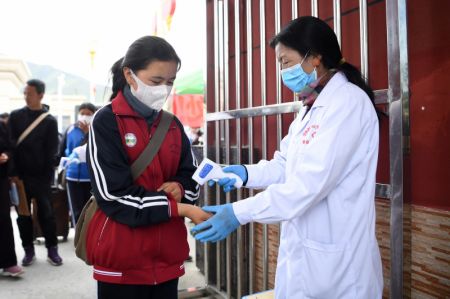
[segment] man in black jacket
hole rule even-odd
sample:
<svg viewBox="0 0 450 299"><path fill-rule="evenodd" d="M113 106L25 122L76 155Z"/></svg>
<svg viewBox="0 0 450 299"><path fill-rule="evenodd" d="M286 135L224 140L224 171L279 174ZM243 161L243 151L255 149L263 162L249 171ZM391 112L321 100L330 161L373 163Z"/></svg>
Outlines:
<svg viewBox="0 0 450 299"><path fill-rule="evenodd" d="M16 174L23 180L27 196L28 206L30 206L31 198L35 198L37 205L38 220L45 238L45 244L48 250L48 261L53 265L62 265L62 260L57 251L56 222L50 199L51 191L51 183L54 173L53 167L55 166L58 147L58 132L56 119L49 114L39 123L24 140L17 145L20 135L42 114L48 112L49 106L41 104L45 91L45 83L37 79L33 79L28 81L24 91L26 106L11 113L8 123L12 140L16 146L13 153L13 157L16 168ZM35 252L33 244L33 230L32 217L19 215L17 221L23 246L25 251L25 256L22 261L22 265L27 266L31 265L35 259Z"/></svg>

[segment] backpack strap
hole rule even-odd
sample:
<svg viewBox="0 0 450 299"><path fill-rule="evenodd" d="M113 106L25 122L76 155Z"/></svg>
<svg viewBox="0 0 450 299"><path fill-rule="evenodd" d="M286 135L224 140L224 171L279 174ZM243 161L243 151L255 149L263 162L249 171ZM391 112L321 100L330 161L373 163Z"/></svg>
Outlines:
<svg viewBox="0 0 450 299"><path fill-rule="evenodd" d="M43 113L32 122L22 133L19 137L17 141L16 146L17 146L34 130L41 122L46 117L51 113L47 112L44 112L46 113Z"/></svg>
<svg viewBox="0 0 450 299"><path fill-rule="evenodd" d="M151 162L156 154L157 154L169 128L174 116L170 113L162 110L162 116L155 133L143 151L140 155L134 162L131 166L131 170L134 181L138 178Z"/></svg>

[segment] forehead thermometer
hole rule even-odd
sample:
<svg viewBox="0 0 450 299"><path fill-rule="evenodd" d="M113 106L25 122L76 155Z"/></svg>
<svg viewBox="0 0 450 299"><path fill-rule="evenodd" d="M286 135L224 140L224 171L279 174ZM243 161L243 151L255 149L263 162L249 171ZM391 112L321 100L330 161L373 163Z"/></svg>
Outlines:
<svg viewBox="0 0 450 299"><path fill-rule="evenodd" d="M222 178L233 178L237 180L234 185L237 189L241 187L243 183L242 179L237 175L233 173L224 172L220 166L207 158L205 158L198 167L192 178L201 185L210 180L217 181Z"/></svg>

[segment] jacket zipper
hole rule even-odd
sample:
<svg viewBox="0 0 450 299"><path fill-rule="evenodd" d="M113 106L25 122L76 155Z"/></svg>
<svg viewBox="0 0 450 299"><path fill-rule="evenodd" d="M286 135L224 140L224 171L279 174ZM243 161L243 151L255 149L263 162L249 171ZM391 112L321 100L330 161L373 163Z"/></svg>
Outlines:
<svg viewBox="0 0 450 299"><path fill-rule="evenodd" d="M98 241L98 245L102 239L104 231L104 230L109 219L109 217L107 217L103 225Z"/></svg>
<svg viewBox="0 0 450 299"><path fill-rule="evenodd" d="M156 277L156 272L155 265L156 265L155 261L159 255L160 254L161 246L161 229L162 228L158 227L158 243L157 241L158 247L157 253L154 257L153 264L153 274L155 278L154 284L156 285L157 284Z"/></svg>
<svg viewBox="0 0 450 299"><path fill-rule="evenodd" d="M154 280L153 284L156 285L157 285L156 274L155 266L155 262L156 258L154 256L152 260L152 265L153 265L152 269ZM155 179L153 173L153 161L149 164L150 170L150 175L152 178L153 181ZM149 141L148 141L149 143L152 137L152 135L151 133L152 127L150 127L149 130Z"/></svg>

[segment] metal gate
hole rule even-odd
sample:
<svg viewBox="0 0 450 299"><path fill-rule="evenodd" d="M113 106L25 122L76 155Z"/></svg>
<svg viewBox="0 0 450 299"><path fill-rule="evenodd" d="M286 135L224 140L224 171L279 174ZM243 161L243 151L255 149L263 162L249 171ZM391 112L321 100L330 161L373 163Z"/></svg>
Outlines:
<svg viewBox="0 0 450 299"><path fill-rule="evenodd" d="M301 15L321 16L317 0L308 1L254 0L207 0L207 36L208 40L207 59L208 63L207 106L204 155L217 162L224 164L256 163L259 159L270 159L272 155L267 147L276 142L277 148L289 125L302 105L292 93L283 101L286 92L281 85L279 65L272 53L267 54L267 31L278 32L281 28L282 18L286 18L286 7L290 8L289 18L296 18L299 14L299 7L309 1L310 12L300 11ZM409 153L409 105L406 0L386 0L387 72L387 87L375 91L376 103L384 107L388 115L388 139L389 183L376 183L376 197L390 199L391 214L390 221L391 238L390 255L390 298L401 298L403 291L403 201L404 157ZM203 269L207 285L207 293L215 293L227 298L240 298L244 295L255 292L255 280L262 280L260 289L268 289L271 272L269 250L269 231L278 229L269 225L249 224L218 244L200 245L203 257ZM362 74L369 79L368 6L380 1L359 0L357 9L359 16L360 66ZM225 195L217 188L204 187L205 204L221 204L243 199L254 194L252 190L239 190ZM341 10L341 0L330 0L328 4L332 6L332 23L340 44L344 36L340 26L345 12ZM263 262L258 268L254 263L257 259ZM255 242L256 237L260 238L259 247ZM259 40L259 46L254 45Z"/></svg>

